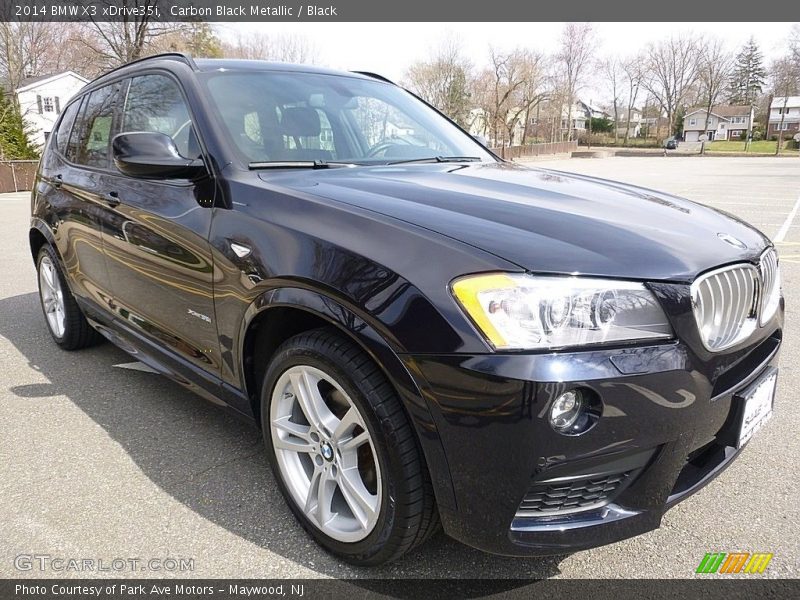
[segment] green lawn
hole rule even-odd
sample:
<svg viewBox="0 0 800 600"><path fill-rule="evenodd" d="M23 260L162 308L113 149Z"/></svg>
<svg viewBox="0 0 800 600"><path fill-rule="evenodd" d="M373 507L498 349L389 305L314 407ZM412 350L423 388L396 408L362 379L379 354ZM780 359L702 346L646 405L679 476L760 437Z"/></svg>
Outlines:
<svg viewBox="0 0 800 600"><path fill-rule="evenodd" d="M706 144L706 151L731 152L744 152L745 143L742 141L714 141ZM759 153L774 154L776 149L776 141L761 140L752 142L749 147L748 152ZM798 150L786 148L792 141L786 139L781 153L797 153Z"/></svg>

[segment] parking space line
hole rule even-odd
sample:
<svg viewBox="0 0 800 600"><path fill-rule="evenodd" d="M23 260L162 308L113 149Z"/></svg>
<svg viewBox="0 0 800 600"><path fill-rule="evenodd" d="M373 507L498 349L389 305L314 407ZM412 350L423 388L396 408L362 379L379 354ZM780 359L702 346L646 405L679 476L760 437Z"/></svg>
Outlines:
<svg viewBox="0 0 800 600"><path fill-rule="evenodd" d="M800 197L799 195L791 211L784 222L780 229L776 234L774 238L774 242L779 243L783 241L788 232L789 228L797 213L800 206Z"/></svg>

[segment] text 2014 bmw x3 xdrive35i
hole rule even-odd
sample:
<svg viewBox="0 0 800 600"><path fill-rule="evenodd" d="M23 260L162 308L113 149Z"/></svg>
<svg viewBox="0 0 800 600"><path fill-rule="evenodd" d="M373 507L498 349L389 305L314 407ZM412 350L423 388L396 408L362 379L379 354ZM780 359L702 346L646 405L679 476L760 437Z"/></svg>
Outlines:
<svg viewBox="0 0 800 600"><path fill-rule="evenodd" d="M561 553L612 542L657 528L665 511L718 475L771 413L784 316L776 251L765 236L743 222L687 200L627 185L503 162L426 104L378 76L266 63L161 55L124 66L93 81L65 108L44 152L33 196L30 236L46 322L58 346L81 349L104 336L165 375L261 425L276 480L301 525L326 549L357 564L376 564L398 557L439 530L485 551L511 555Z"/></svg>

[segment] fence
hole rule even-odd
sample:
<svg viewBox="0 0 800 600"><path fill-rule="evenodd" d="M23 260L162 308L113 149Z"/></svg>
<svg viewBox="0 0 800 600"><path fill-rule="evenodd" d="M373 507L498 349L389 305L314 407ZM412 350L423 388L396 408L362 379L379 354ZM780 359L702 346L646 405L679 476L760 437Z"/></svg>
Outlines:
<svg viewBox="0 0 800 600"><path fill-rule="evenodd" d="M569 153L578 149L578 144L577 139L573 141L538 143L521 146L516 146L492 148L492 151L499 156L506 159L515 159L565 153Z"/></svg>
<svg viewBox="0 0 800 600"><path fill-rule="evenodd" d="M19 160L17 161L0 161L0 193L26 191L28 191L32 189L38 163L38 161L32 160Z"/></svg>

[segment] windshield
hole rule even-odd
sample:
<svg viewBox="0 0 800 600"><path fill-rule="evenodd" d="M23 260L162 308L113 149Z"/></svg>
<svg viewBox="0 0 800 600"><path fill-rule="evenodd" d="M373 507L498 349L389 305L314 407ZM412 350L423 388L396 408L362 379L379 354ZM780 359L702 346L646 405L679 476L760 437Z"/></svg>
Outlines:
<svg viewBox="0 0 800 600"><path fill-rule="evenodd" d="M248 163L307 161L365 164L385 164L423 159L445 159L453 157L487 161L495 159L475 141L433 110L399 87L383 82L336 75L270 71L240 72L213 72L206 76L206 85L233 144Z"/></svg>

